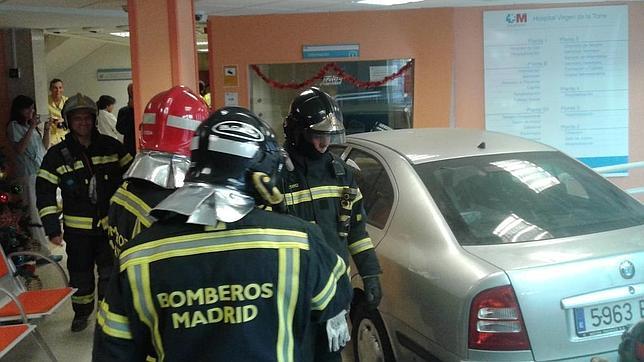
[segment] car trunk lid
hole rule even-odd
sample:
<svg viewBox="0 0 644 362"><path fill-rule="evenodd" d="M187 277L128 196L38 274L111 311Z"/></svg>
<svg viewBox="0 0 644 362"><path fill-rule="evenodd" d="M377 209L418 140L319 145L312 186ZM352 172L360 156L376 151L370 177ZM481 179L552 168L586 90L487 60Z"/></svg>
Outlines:
<svg viewBox="0 0 644 362"><path fill-rule="evenodd" d="M504 270L508 276L516 294L526 327L535 359L540 361L566 358L574 356L592 355L616 349L619 343L619 337L626 324L633 323L644 317L644 226L567 238L512 244L481 246L463 246L468 252ZM634 274L628 278L631 271L630 265L634 266Z"/></svg>

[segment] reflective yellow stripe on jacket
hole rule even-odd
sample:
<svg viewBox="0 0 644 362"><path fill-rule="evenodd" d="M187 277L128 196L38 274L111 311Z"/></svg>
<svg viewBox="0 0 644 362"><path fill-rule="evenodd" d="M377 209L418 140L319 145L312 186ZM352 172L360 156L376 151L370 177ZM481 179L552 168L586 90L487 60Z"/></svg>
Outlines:
<svg viewBox="0 0 644 362"><path fill-rule="evenodd" d="M97 322L101 327L104 333L115 338L128 339L132 339L132 335L129 326L129 321L127 317L110 311L109 306L104 300L100 305L97 318Z"/></svg>
<svg viewBox="0 0 644 362"><path fill-rule="evenodd" d="M56 206L47 206L49 207L45 207L39 210L39 216L42 218L46 216L51 214L55 214L60 212L63 211Z"/></svg>
<svg viewBox="0 0 644 362"><path fill-rule="evenodd" d="M149 215L151 208L145 202L135 195L120 186L112 197L111 202L115 203L121 206L136 217L147 229L156 219Z"/></svg>
<svg viewBox="0 0 644 362"><path fill-rule="evenodd" d="M126 165L133 160L133 156L128 153L126 153L119 161L119 165L122 167Z"/></svg>
<svg viewBox="0 0 644 362"><path fill-rule="evenodd" d="M41 168L37 173L37 177L38 177L42 178L55 185L58 185L59 181L59 177Z"/></svg>
<svg viewBox="0 0 644 362"><path fill-rule="evenodd" d="M93 219L91 218L75 216L65 215L64 213L63 217L63 221L65 226L73 228L80 229L93 230Z"/></svg>
<svg viewBox="0 0 644 362"><path fill-rule="evenodd" d="M176 257L231 250L236 250L254 248L266 248L270 249L291 248L309 250L307 233L278 229L257 229L246 229L228 230L167 238L149 242L127 249L120 256L121 272L131 266Z"/></svg>
<svg viewBox="0 0 644 362"><path fill-rule="evenodd" d="M312 202L310 201L326 198L340 198L344 190L350 188L347 186L320 186L312 188L284 194L286 205L294 205L305 202ZM360 200L363 197L358 189L358 194L356 198L353 202Z"/></svg>
<svg viewBox="0 0 644 362"><path fill-rule="evenodd" d="M277 355L277 361L281 361L285 362L294 360L294 338L292 328L299 290L300 260L300 250L296 249L279 249L278 279L277 294L278 324L278 331L276 351Z"/></svg>
<svg viewBox="0 0 644 362"><path fill-rule="evenodd" d="M349 251L351 255L355 255L359 253L369 249L374 248L372 241L369 237L367 237L356 241L349 245Z"/></svg>
<svg viewBox="0 0 644 362"><path fill-rule="evenodd" d="M112 155L101 156L97 156L91 157L92 164L96 165L100 164L104 164L119 161L118 154L110 154Z"/></svg>
<svg viewBox="0 0 644 362"><path fill-rule="evenodd" d="M65 164L56 168L56 173L57 171L60 175L64 175L66 173L71 172L82 169L84 168L84 164L80 161L75 161L71 168L69 165Z"/></svg>
<svg viewBox="0 0 644 362"><path fill-rule="evenodd" d="M346 265L342 259L337 255L337 261L332 273L327 281L323 290L313 297L311 301L311 305L313 310L324 310L328 304L333 298L335 295L338 281L342 278L344 273L346 273Z"/></svg>
<svg viewBox="0 0 644 362"><path fill-rule="evenodd" d="M163 346L159 331L159 323L157 314L154 306L150 284L149 264L135 265L128 269L127 273L133 300L134 308L139 318L150 330L152 338L152 342L158 357L158 361L163 361L165 357Z"/></svg>

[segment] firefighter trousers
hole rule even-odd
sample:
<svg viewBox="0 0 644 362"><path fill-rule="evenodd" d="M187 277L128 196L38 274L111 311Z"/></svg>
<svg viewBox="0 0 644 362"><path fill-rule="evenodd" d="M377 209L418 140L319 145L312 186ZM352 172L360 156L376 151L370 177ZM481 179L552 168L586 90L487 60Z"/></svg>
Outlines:
<svg viewBox="0 0 644 362"><path fill-rule="evenodd" d="M109 245L107 234L102 232L83 233L79 233L67 230L64 234L64 239L66 243L66 251L68 256L67 265L70 277L70 285L78 289L72 297L72 306L76 315L83 316L88 316L93 312L95 305L95 267L98 273L98 301L102 300L114 264L113 253Z"/></svg>

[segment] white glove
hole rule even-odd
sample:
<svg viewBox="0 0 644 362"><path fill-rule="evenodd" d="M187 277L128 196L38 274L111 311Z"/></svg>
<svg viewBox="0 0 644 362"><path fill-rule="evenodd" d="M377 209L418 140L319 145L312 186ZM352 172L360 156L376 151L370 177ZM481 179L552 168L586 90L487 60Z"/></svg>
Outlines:
<svg viewBox="0 0 644 362"><path fill-rule="evenodd" d="M344 310L334 317L328 320L326 324L326 329L328 338L329 346L329 351L334 352L338 351L345 346L350 339L350 335L346 318L345 316L347 312Z"/></svg>

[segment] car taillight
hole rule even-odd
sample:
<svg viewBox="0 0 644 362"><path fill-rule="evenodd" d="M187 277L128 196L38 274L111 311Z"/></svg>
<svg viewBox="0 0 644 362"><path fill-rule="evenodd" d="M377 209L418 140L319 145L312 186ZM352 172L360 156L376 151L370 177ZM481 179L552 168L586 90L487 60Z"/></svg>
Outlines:
<svg viewBox="0 0 644 362"><path fill-rule="evenodd" d="M486 290L478 294L474 299L471 306L469 322L469 348L483 350L527 350L531 348L519 306L513 288L509 285Z"/></svg>

